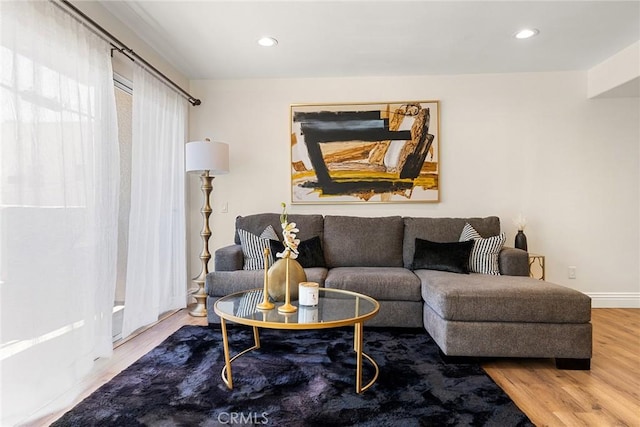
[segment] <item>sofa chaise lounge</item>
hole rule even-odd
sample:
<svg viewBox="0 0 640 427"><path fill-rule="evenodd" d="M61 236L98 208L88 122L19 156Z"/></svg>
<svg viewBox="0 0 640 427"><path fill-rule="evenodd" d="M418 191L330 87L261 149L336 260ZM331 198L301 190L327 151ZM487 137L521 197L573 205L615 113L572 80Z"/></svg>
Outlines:
<svg viewBox="0 0 640 427"><path fill-rule="evenodd" d="M459 242L464 231L469 227L478 234L476 242L488 242L500 235L500 222L498 217L475 218L369 217L306 215L289 215L289 220L297 224L302 247L308 243L307 250L315 251L304 266L307 280L317 282L323 287L351 290L371 296L380 302L380 313L367 324L371 326L404 327L425 327L445 356L480 357L516 357L555 358L558 368L589 369L592 352L591 301L589 297L575 290L529 277L528 254L523 250L499 246L496 258L498 271L493 274L457 273L446 265L423 265L432 248L449 247L437 245ZM239 233L268 243L263 234L269 226L280 232L279 214L264 213L237 217L235 243L214 251L215 270L206 276L208 323L220 323L213 310L216 299L231 293L263 286L264 271L260 269L247 270L248 256ZM425 256L423 245L429 245Z"/></svg>

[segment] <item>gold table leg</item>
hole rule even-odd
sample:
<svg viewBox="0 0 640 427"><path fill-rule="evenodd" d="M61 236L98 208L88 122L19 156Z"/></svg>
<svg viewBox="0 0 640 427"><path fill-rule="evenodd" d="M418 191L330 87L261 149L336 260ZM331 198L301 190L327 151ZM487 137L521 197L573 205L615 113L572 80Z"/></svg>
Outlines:
<svg viewBox="0 0 640 427"><path fill-rule="evenodd" d="M255 326L253 328L254 340L254 344L253 346L242 351L230 358L227 329L226 326L226 321L221 316L221 327L223 342L225 361L225 365L221 372L222 379L229 389L233 389L233 385L231 363L239 357L248 352L260 348L259 328Z"/></svg>
<svg viewBox="0 0 640 427"><path fill-rule="evenodd" d="M356 353L356 392L361 393L371 387L377 379L379 374L379 368L376 362L370 356L363 352L363 322L355 323L354 330L354 350ZM244 350L230 358L228 335L225 318L221 318L221 328L225 361L225 365L221 372L222 379L229 389L233 389L232 370L231 365L234 360L248 352L260 348L259 328L255 326L253 327L254 341L254 345ZM362 385L363 374L362 370L363 358L367 359L375 369L375 373L372 379L366 385Z"/></svg>
<svg viewBox="0 0 640 427"><path fill-rule="evenodd" d="M376 362L368 355L362 351L363 347L363 322L359 322L355 324L354 331L354 349L356 352L356 392L361 393L371 387L375 382L379 374L379 368ZM371 363L375 370L374 378L370 382L363 386L362 385L362 374L363 376L362 367L363 357L367 359Z"/></svg>
<svg viewBox="0 0 640 427"><path fill-rule="evenodd" d="M259 336L258 327L254 326L253 325L254 341L254 347L251 349L256 349L260 348L260 340Z"/></svg>
<svg viewBox="0 0 640 427"><path fill-rule="evenodd" d="M354 333L355 344L356 358L356 392L361 394L362 388L362 343L363 345L362 335L363 323L356 323Z"/></svg>
<svg viewBox="0 0 640 427"><path fill-rule="evenodd" d="M221 327L225 360L225 366L223 369L221 374L223 382L226 384L229 389L233 389L232 376L231 365L231 361L229 351L228 340L225 318L221 318Z"/></svg>

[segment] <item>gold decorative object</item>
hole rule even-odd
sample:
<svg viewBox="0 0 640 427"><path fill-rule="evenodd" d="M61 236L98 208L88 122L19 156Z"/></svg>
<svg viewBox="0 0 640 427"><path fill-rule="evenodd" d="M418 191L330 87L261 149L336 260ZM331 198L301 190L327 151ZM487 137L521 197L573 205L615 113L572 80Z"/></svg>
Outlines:
<svg viewBox="0 0 640 427"><path fill-rule="evenodd" d="M285 269L285 304L277 308L279 313L293 313L297 311L297 307L293 306L290 302L291 301L290 270L290 265L292 260L290 258L290 252L286 250L284 258L286 267ZM299 264L293 260L298 266ZM304 271L301 272L304 274Z"/></svg>
<svg viewBox="0 0 640 427"><path fill-rule="evenodd" d="M212 180L215 178L209 175L209 171L205 171L200 175L201 183L201 190L204 195L204 200L201 212L203 219L203 227L200 233L203 243L203 248L199 258L201 261L201 270L199 275L192 280L198 287L192 295L196 301L196 306L188 313L192 316L197 317L204 317L207 315L206 304L207 295L205 291L205 283L208 272L208 263L211 257L208 247L208 241L212 233L209 226L209 218L212 212L209 200L212 189Z"/></svg>
<svg viewBox="0 0 640 427"><path fill-rule="evenodd" d="M295 284L290 289L290 296L291 300L298 300L298 283L307 281L306 275L304 269L296 260L288 258L280 258L268 269L268 293L272 301L279 302L285 301L287 266L287 260L289 260L289 282Z"/></svg>
<svg viewBox="0 0 640 427"><path fill-rule="evenodd" d="M296 330L305 330L335 328L347 326L354 326L354 335L353 348L356 354L356 368L355 389L356 393L361 393L373 386L379 375L379 367L373 358L364 352L364 323L375 316L378 312L380 307L378 302L371 297L354 292L337 289L320 288L320 294L328 298L324 300L334 308L327 313L315 307L301 307L297 313L278 313L271 311L262 311L260 316L245 316L239 312L239 306L238 302L243 301L245 296L261 290L257 289L244 291L225 296L217 300L213 308L215 313L220 316L225 362L221 375L223 381L229 389L233 389L232 370L232 362L251 351L261 348L258 328ZM253 327L254 345L231 356L226 321ZM363 364L367 360L374 371L370 380L365 383ZM337 317L334 313L340 313Z"/></svg>
<svg viewBox="0 0 640 427"><path fill-rule="evenodd" d="M545 256L540 254L528 253L529 261L530 277L536 278L540 280L545 280Z"/></svg>
<svg viewBox="0 0 640 427"><path fill-rule="evenodd" d="M297 311L297 307L293 306L290 302L293 294L293 299L297 299L298 295L298 283L302 281L306 281L306 275L302 267L295 259L298 255L298 246L301 241L295 237L298 230L294 222L288 222L288 216L286 212L286 204L281 202L282 210L280 217L282 229L284 249L283 253L277 253L275 257L282 258L272 266L269 270L270 293L273 299L277 301L281 300L279 289L282 289L282 265L284 265L284 296L285 304L277 308L279 313L293 313ZM291 281L294 280L295 286L291 290ZM275 284L280 285L277 293Z"/></svg>
<svg viewBox="0 0 640 427"><path fill-rule="evenodd" d="M270 249L265 247L264 252L264 266L265 264L264 273L264 278L263 297L263 301L255 306L261 310L269 310L274 309L275 305L269 301L268 284L268 264Z"/></svg>

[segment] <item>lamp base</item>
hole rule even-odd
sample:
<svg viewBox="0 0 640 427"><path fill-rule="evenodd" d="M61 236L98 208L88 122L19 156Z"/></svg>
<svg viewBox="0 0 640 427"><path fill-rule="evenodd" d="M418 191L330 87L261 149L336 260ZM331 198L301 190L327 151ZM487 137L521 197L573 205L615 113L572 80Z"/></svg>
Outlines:
<svg viewBox="0 0 640 427"><path fill-rule="evenodd" d="M198 289L191 295L196 299L196 303L194 308L188 312L193 317L207 317L206 299L207 295L204 291L204 284L198 283Z"/></svg>
<svg viewBox="0 0 640 427"><path fill-rule="evenodd" d="M212 183L213 177L209 176L209 171L205 171L200 175L201 183L201 190L204 196L203 204L201 211L203 222L203 227L200 233L202 239L203 245L202 251L200 255L201 265L201 272L193 281L198 287L196 291L191 295L196 299L196 307L188 313L195 317L203 317L207 316L205 284L208 271L208 263L211 257L208 248L208 241L211 235L211 231L209 227L209 217L212 212L209 200L212 189Z"/></svg>

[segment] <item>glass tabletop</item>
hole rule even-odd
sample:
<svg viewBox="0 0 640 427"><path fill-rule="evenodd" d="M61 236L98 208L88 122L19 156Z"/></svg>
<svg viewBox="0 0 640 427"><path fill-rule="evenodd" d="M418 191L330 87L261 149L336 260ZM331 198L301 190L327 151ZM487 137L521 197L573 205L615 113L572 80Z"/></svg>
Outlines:
<svg viewBox="0 0 640 427"><path fill-rule="evenodd" d="M291 301L292 305L299 307L296 312L288 314L278 312L277 308L285 302L277 302L274 309L268 310L262 310L255 308L257 304L263 301L263 289L256 289L236 293L220 298L214 305L214 311L221 317L236 323L255 326L279 329L311 329L328 328L351 325L362 322L375 316L380 308L377 301L371 297L354 292L335 289L319 288L319 298L317 306L299 306L298 301Z"/></svg>

